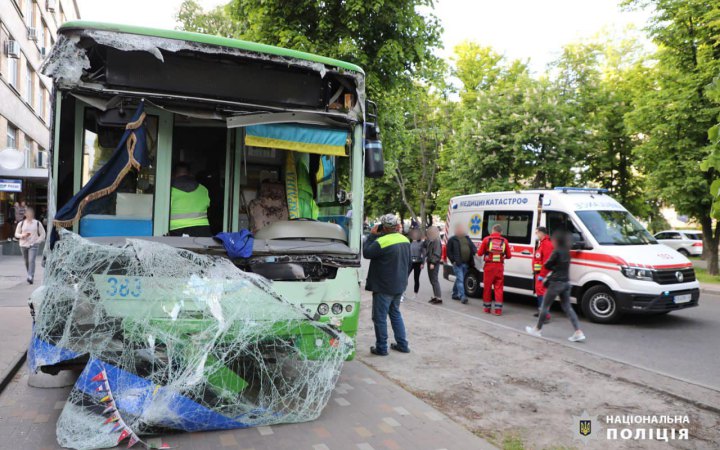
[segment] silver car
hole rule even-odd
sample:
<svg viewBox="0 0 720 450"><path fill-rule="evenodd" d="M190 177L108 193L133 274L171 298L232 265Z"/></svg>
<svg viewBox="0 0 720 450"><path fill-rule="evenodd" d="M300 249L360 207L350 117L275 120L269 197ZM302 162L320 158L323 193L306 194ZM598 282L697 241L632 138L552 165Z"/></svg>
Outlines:
<svg viewBox="0 0 720 450"><path fill-rule="evenodd" d="M655 238L661 243L666 245L676 250L686 256L699 256L702 254L703 246L703 238L702 233L696 230L667 230L655 234Z"/></svg>

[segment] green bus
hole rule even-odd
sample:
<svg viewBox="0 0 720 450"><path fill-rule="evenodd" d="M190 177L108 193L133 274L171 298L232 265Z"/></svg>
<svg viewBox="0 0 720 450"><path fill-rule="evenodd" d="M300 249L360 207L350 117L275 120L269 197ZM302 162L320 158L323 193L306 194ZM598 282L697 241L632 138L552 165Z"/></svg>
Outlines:
<svg viewBox="0 0 720 450"><path fill-rule="evenodd" d="M34 293L37 321L29 358L32 369L53 373L70 364L85 364L74 406L88 406L89 379L111 379L107 387L117 391L134 376L161 387L183 385L173 393L223 416L208 426L143 421L143 408L127 404L123 411L132 432L161 427L190 430L226 428L315 418L327 400L342 360L352 359L358 326L364 177L382 176L383 165L376 106L365 98L364 70L348 62L262 44L194 33L90 22L69 22L60 27L58 39L42 69L54 82L50 208L53 240L46 253L47 267L44 285ZM223 232L229 239L171 233L173 170L180 162L208 192L207 217L212 236ZM241 255L231 256L229 242L240 245ZM287 369L290 359L305 365ZM293 378L300 386L283 388Z"/></svg>

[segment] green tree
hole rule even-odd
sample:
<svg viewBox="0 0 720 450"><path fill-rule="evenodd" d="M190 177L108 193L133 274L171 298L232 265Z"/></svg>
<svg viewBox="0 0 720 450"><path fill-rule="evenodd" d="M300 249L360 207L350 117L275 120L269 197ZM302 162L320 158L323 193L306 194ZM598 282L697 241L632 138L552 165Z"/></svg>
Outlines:
<svg viewBox="0 0 720 450"><path fill-rule="evenodd" d="M245 30L240 22L233 20L230 11L230 4L219 6L209 11L205 11L197 1L193 0L185 0L181 5L176 16L177 20L183 30L207 34L211 34L233 38L239 38L243 36Z"/></svg>
<svg viewBox="0 0 720 450"><path fill-rule="evenodd" d="M571 121L576 131L573 142L582 144L581 157L576 161L580 183L605 188L634 214L653 223L660 212L656 209L657 197L645 189L645 177L638 169L634 152L637 141L626 122L626 117L633 109L633 95L644 87L647 69L643 66L646 56L639 42L631 37L619 38L605 34L592 41L567 45L561 56L553 65L555 82L562 93L565 120Z"/></svg>
<svg viewBox="0 0 720 450"><path fill-rule="evenodd" d="M712 146L707 133L718 113L718 104L709 93L708 87L720 68L720 52L717 45L717 23L708 20L708 3L701 0L660 0L646 1L634 0L628 4L639 6L651 5L654 9L654 15L648 32L658 47L655 67L648 72L650 87L637 93L633 109L628 115L629 122L639 141L636 151L642 168L647 175L650 188L656 191L664 203L671 204L681 213L695 218L702 226L706 249L709 253L708 272L718 274L718 245L720 241L720 226L713 227L711 211L713 199L710 193L710 185L717 177L717 170L699 171L698 167L711 151Z"/></svg>

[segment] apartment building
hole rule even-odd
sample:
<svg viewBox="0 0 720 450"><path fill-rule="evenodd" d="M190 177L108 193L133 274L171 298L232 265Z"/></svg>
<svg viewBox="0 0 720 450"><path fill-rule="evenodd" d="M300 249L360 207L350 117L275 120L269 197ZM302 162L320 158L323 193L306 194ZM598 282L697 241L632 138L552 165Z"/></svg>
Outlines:
<svg viewBox="0 0 720 450"><path fill-rule="evenodd" d="M6 239L13 233L12 224L15 219L12 207L15 202L23 199L40 213L47 207L48 162L50 141L52 85L50 79L39 74L42 61L54 43L59 26L65 22L80 19L80 14L76 0L0 0L0 225L0 239Z"/></svg>

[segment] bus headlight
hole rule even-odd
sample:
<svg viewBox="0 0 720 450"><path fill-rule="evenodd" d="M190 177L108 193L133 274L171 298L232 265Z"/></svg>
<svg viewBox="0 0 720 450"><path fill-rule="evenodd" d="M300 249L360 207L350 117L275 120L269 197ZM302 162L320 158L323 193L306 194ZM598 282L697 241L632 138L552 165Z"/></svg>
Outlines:
<svg viewBox="0 0 720 450"><path fill-rule="evenodd" d="M621 271L625 277L632 279L647 281L653 281L653 270L644 268L630 267L622 267Z"/></svg>
<svg viewBox="0 0 720 450"><path fill-rule="evenodd" d="M324 303L321 303L318 307L317 311L321 316L326 315L328 314L329 310L330 309L328 304Z"/></svg>
<svg viewBox="0 0 720 450"><path fill-rule="evenodd" d="M336 315L342 314L343 310L343 306L341 304L337 303L336 303L332 305L332 309L331 309L333 314Z"/></svg>

